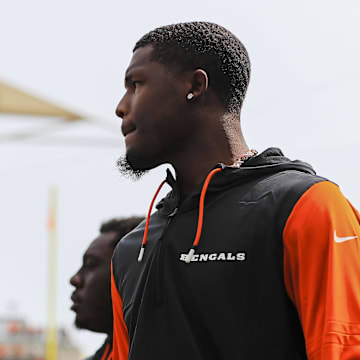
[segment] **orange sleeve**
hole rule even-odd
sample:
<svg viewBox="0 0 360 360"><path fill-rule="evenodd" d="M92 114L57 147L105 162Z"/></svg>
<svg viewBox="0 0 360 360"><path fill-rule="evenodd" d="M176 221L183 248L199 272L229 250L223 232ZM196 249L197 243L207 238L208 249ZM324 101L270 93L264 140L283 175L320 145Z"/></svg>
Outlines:
<svg viewBox="0 0 360 360"><path fill-rule="evenodd" d="M113 308L113 360L127 360L129 351L129 341L127 328L123 316L123 311L122 300L116 286L113 273L113 266L111 262L111 292Z"/></svg>
<svg viewBox="0 0 360 360"><path fill-rule="evenodd" d="M284 249L284 278L287 292L297 309L305 337L307 355L309 360L360 360L360 215L343 196L337 186L327 181L314 185L303 194L293 209L288 219L283 233Z"/></svg>

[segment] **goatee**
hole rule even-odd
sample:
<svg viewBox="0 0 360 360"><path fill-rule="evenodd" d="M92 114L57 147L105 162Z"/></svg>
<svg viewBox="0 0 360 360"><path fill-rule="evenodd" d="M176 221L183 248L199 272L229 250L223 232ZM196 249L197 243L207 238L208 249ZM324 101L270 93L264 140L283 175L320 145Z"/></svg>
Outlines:
<svg viewBox="0 0 360 360"><path fill-rule="evenodd" d="M131 164L129 160L127 155L123 155L117 160L116 164L120 173L123 177L128 178L134 180L139 180L142 176L148 172L148 170L134 169Z"/></svg>

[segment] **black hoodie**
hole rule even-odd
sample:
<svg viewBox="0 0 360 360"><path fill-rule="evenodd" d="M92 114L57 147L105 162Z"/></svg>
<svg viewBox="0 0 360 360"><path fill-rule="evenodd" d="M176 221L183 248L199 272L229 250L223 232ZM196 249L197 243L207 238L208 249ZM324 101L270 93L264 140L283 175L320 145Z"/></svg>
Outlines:
<svg viewBox="0 0 360 360"><path fill-rule="evenodd" d="M150 217L146 249L142 262L137 261L143 237L145 222L120 241L113 255L113 295L115 318L114 329L118 337L129 337L128 358L132 360L156 359L160 360L263 359L289 360L306 359L305 342L297 310L287 293L284 283L283 242L283 231L288 218L298 200L309 188L325 179L317 176L310 165L284 157L280 149L270 148L261 154L248 160L239 169L217 164L222 171L214 175L206 192L203 224L200 241L190 264L185 262L186 256L192 246L197 228L199 201L202 184L180 203L177 183L168 171L167 182L173 189L157 206L157 211ZM118 321L124 321L120 330Z"/></svg>

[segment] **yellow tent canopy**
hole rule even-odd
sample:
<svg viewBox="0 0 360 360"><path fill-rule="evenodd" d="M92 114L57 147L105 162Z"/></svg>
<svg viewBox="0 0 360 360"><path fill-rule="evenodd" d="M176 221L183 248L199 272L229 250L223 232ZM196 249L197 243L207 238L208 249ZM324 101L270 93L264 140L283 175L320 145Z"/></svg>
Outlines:
<svg viewBox="0 0 360 360"><path fill-rule="evenodd" d="M50 116L59 117L68 120L77 120L82 118L81 116L45 100L4 83L0 81L0 113L27 115Z"/></svg>
<svg viewBox="0 0 360 360"><path fill-rule="evenodd" d="M51 139L48 143L44 137L61 129L65 126L71 124L79 120L103 128L113 135L118 133L119 128L111 126L104 121L99 121L99 119L80 115L39 97L10 85L0 80L0 114L6 114L15 115L15 119L18 115L25 116L34 116L35 118L46 117L54 118L52 122L47 121L40 124L36 124L29 122L29 126L19 127L15 130L7 131L0 130L0 144L9 142L18 141L42 137L42 143L50 145L66 145L87 146L114 147L118 148L119 144L119 139L104 137L72 137L63 136Z"/></svg>

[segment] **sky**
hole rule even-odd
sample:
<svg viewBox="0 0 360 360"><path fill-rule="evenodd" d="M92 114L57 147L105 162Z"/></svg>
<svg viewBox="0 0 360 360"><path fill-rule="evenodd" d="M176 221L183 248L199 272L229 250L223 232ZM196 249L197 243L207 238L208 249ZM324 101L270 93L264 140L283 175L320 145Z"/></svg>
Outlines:
<svg viewBox="0 0 360 360"><path fill-rule="evenodd" d="M0 4L0 79L85 116L88 121L61 126L52 118L0 116L0 316L10 312L23 316L32 324L44 325L46 321L47 265L47 236L46 225L49 188L56 187L59 195L58 220L57 320L60 325L68 329L85 354L91 354L103 341L104 336L74 329L70 297L73 290L68 280L80 265L83 252L96 236L101 222L113 217L145 214L158 185L165 176L165 165L152 171L137 183L120 177L115 165L116 159L124 152L124 146L120 129L121 121L115 117L115 108L124 91L123 78L135 43L142 35L158 26L179 22L199 20L211 21L223 25L239 37L248 50L252 64L251 82L241 115L243 131L248 145L260 151L272 146L280 147L289 158L311 162L318 174L336 182L355 207L360 208L359 168L360 140L360 112L358 101L360 90L360 26L359 22L360 4L357 0L306 0L300 1L278 0L165 1L65 0L2 0ZM1 141L1 136L15 131L39 127L50 128L50 134L20 141Z"/></svg>

